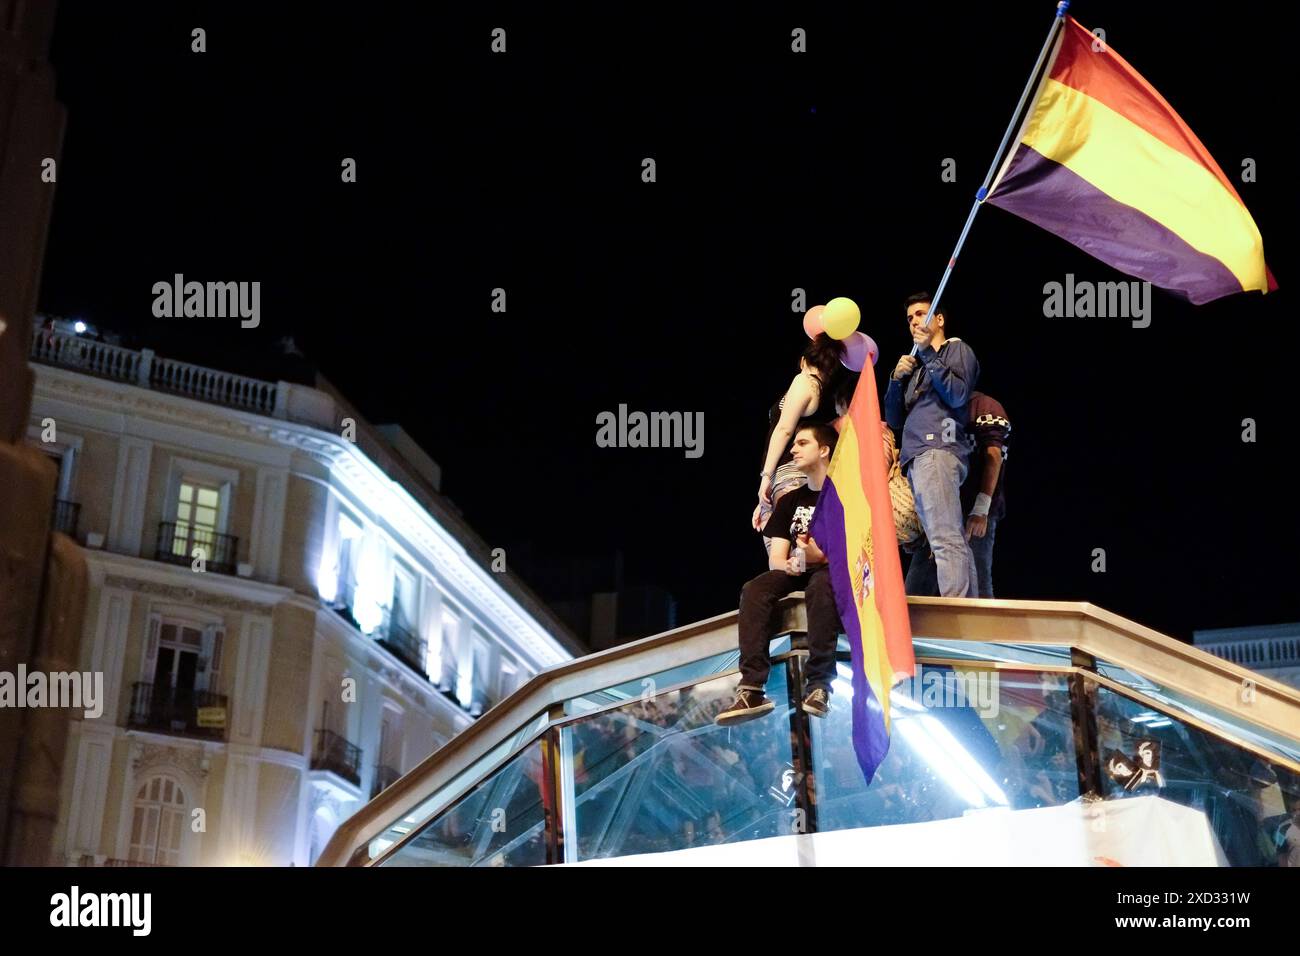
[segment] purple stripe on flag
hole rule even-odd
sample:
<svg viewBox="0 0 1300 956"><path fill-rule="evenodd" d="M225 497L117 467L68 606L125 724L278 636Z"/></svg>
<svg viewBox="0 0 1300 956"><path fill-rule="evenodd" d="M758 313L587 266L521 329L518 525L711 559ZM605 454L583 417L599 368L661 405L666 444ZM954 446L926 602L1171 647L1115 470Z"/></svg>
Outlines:
<svg viewBox="0 0 1300 956"><path fill-rule="evenodd" d="M852 653L852 738L855 753L867 785L871 782L878 767L888 752L889 740L881 704L866 678L860 620L852 598L853 592L849 571L845 533L845 516L843 506L833 482L827 477L821 491L810 529L811 534L828 558L828 568L839 614Z"/></svg>
<svg viewBox="0 0 1300 956"><path fill-rule="evenodd" d="M1175 233L1141 211L1113 199L1073 171L1022 143L1018 146L1007 173L987 201L1056 234L1118 270L1180 294L1196 305L1243 290L1240 282L1218 259L1197 251Z"/></svg>

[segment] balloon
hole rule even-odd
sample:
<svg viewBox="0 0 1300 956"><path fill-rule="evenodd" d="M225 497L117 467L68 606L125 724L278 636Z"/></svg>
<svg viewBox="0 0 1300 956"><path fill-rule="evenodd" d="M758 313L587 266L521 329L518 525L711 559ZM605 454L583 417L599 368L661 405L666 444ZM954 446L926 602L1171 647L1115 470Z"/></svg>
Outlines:
<svg viewBox="0 0 1300 956"><path fill-rule="evenodd" d="M805 332L810 339L816 338L817 335L825 331L823 324L823 313L825 309L825 305L817 305L807 311L803 319L803 327Z"/></svg>
<svg viewBox="0 0 1300 956"><path fill-rule="evenodd" d="M852 371L859 372L864 368L868 357L873 366L877 363L879 352L876 343L867 335L859 331L854 331L849 337L844 340L845 354L841 360L843 365Z"/></svg>
<svg viewBox="0 0 1300 956"><path fill-rule="evenodd" d="M860 322L860 311L858 307L852 300L845 297L837 297L828 302L822 315L823 325L827 334L836 340L843 340L850 336L857 328Z"/></svg>

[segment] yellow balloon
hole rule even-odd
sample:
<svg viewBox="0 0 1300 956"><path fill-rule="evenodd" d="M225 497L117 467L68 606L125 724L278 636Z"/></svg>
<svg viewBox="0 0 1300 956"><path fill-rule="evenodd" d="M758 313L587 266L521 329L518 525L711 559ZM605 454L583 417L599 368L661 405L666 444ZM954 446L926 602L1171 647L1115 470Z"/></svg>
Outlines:
<svg viewBox="0 0 1300 956"><path fill-rule="evenodd" d="M834 339L841 340L848 338L858 328L860 321L860 309L852 300L846 297L836 297L827 303L822 314L824 329L827 334Z"/></svg>

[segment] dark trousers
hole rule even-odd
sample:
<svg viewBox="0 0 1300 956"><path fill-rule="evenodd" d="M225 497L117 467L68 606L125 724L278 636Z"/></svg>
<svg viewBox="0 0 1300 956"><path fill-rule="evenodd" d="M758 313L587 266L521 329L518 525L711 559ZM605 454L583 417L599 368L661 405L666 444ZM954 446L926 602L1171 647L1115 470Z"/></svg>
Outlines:
<svg viewBox="0 0 1300 956"><path fill-rule="evenodd" d="M807 633L809 656L806 669L805 690L810 691L818 686L832 693L831 683L835 676L835 655L837 639L842 629L827 568L823 564L802 575L793 576L779 570L770 570L749 581L742 589L738 619L741 678L739 687L763 691L771 668L768 652L772 633L772 615L779 599L795 591L804 590L808 626Z"/></svg>

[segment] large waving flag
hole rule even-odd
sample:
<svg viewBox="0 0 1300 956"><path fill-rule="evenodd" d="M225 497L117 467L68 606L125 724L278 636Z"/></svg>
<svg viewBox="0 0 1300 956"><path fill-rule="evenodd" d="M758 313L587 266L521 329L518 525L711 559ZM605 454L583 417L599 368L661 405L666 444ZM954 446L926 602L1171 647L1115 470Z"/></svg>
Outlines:
<svg viewBox="0 0 1300 956"><path fill-rule="evenodd" d="M890 730L889 692L896 679L913 675L915 665L906 597L883 453L880 412L874 375L869 370L862 375L847 414L841 422L839 438L809 531L827 557L835 600L852 652L852 738L857 759L868 785L888 751Z"/></svg>
<svg viewBox="0 0 1300 956"><path fill-rule="evenodd" d="M1051 231L1118 270L1177 293L1199 304L1233 293L1250 290L1270 291L1278 287L1265 263L1261 234L1236 190L1198 138L1160 94L1120 56L1072 18L1066 17L1013 148L986 194L986 200Z"/></svg>

